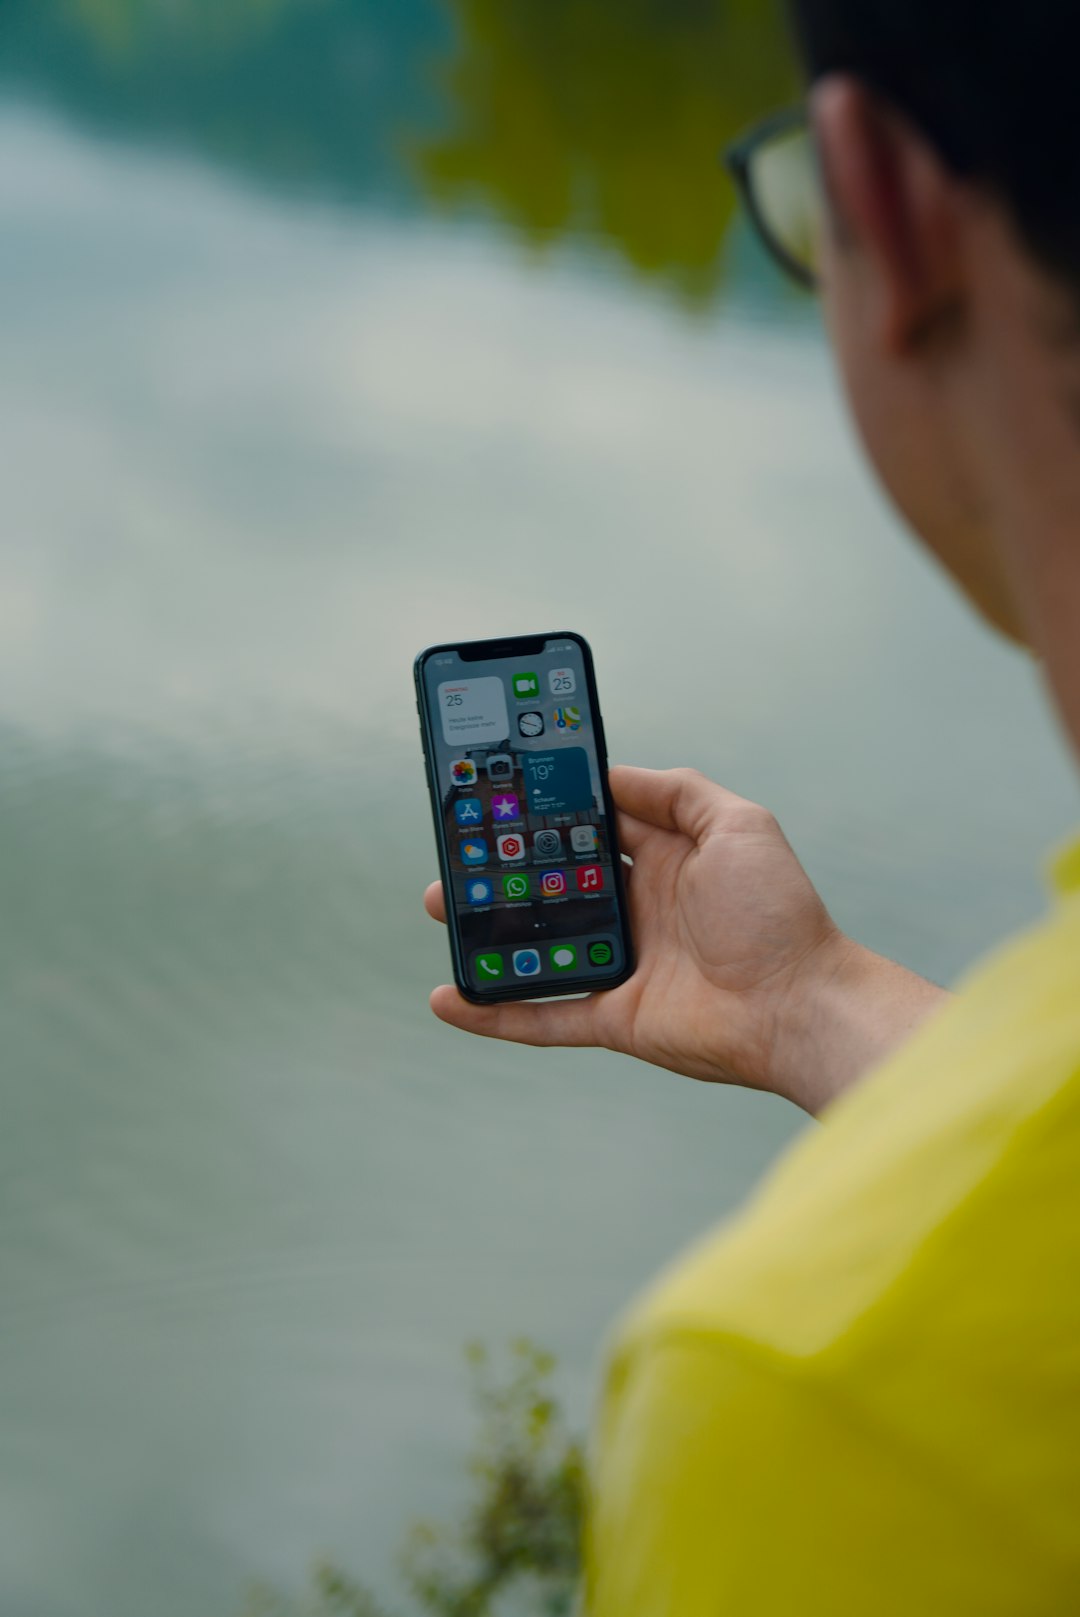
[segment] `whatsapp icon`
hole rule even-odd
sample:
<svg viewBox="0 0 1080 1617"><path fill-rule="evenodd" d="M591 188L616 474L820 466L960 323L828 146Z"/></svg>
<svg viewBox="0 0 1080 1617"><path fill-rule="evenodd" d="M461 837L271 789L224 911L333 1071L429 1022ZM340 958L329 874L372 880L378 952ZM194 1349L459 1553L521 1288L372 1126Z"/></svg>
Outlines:
<svg viewBox="0 0 1080 1617"><path fill-rule="evenodd" d="M503 877L503 889L506 899L513 901L519 901L529 896L529 877L523 874L510 874Z"/></svg>

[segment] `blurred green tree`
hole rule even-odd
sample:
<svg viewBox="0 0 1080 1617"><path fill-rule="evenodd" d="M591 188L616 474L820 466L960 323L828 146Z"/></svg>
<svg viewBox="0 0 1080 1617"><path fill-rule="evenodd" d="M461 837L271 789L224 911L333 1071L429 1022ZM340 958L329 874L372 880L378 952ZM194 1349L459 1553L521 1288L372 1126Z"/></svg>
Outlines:
<svg viewBox="0 0 1080 1617"><path fill-rule="evenodd" d="M526 1340L511 1345L508 1368L500 1374L483 1348L474 1345L468 1352L479 1424L477 1446L468 1466L474 1489L462 1521L453 1529L418 1523L408 1535L402 1556L404 1581L416 1607L428 1617L494 1617L498 1602L509 1593L515 1597L515 1611L531 1610L539 1617L570 1617L581 1573L581 1543L585 1493L585 1469L581 1446L568 1432L560 1406L549 1389L555 1360ZM243 1617L390 1617L386 1608L359 1582L331 1562L319 1562L313 1571L310 1589L298 1601L262 1586L253 1590Z"/></svg>
<svg viewBox="0 0 1080 1617"><path fill-rule="evenodd" d="M177 0L2 0L0 7L0 88L55 101L67 111L131 139L177 141L294 193L415 208L417 190L446 207L488 207L535 248L568 236L590 236L690 302L704 303L719 285L735 195L716 164L719 149L743 124L794 94L795 74L779 0Z"/></svg>
<svg viewBox="0 0 1080 1617"><path fill-rule="evenodd" d="M718 150L746 123L795 94L795 69L777 0L449 0L459 27L459 51L444 77L458 114L459 130L420 152L419 167L434 196L448 203L482 197L539 246L570 232L593 232L619 248L640 273L664 278L692 301L710 296L721 274L720 249L734 209L734 194L717 169Z"/></svg>

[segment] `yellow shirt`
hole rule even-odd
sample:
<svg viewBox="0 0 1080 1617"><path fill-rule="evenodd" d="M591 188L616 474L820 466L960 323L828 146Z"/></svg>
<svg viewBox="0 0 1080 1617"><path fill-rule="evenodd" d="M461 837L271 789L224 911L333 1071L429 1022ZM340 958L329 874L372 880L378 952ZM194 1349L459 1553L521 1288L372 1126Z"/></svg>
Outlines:
<svg viewBox="0 0 1080 1617"><path fill-rule="evenodd" d="M586 1598L590 1617L1026 1617L1080 1613L1080 844L1059 863L1060 898L1050 919L975 973L952 1003L874 1077L840 1100L783 1161L742 1215L691 1253L634 1310L616 1340L596 1436Z"/></svg>

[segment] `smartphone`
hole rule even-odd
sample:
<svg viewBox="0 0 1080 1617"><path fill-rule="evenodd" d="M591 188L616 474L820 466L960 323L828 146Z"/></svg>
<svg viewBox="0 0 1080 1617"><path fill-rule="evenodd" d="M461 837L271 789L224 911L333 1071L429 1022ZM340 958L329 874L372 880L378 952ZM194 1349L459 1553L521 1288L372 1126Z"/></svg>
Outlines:
<svg viewBox="0 0 1080 1617"><path fill-rule="evenodd" d="M634 965L615 815L607 781L607 758L591 653L585 638L570 632L432 647L417 656L415 668L418 710L444 890L455 981L470 1002L491 1003L616 988L632 974Z"/></svg>

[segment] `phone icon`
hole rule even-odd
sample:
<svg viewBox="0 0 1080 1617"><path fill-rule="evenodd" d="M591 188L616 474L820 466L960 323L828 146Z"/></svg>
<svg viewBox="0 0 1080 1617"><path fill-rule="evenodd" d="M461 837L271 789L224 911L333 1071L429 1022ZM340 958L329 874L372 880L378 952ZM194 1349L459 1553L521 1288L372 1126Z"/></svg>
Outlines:
<svg viewBox="0 0 1080 1617"><path fill-rule="evenodd" d="M576 872L578 889L583 893L597 892L603 890L603 871L602 867L595 865L580 867Z"/></svg>
<svg viewBox="0 0 1080 1617"><path fill-rule="evenodd" d="M552 695L559 696L573 695L576 691L576 676L573 668L562 668L550 671L549 678L550 691Z"/></svg>
<svg viewBox="0 0 1080 1617"><path fill-rule="evenodd" d="M459 827L480 826L483 820L483 808L480 798L462 798L455 802L454 807L456 823Z"/></svg>
<svg viewBox="0 0 1080 1617"><path fill-rule="evenodd" d="M552 829L546 829L534 834L534 852L537 858L558 858L562 851L562 841L560 831Z"/></svg>
<svg viewBox="0 0 1080 1617"><path fill-rule="evenodd" d="M517 700L525 700L540 697L540 688L538 676L535 672L520 672L513 675L511 684L514 696Z"/></svg>
<svg viewBox="0 0 1080 1617"><path fill-rule="evenodd" d="M494 890L492 882L485 878L470 879L466 884L466 896L469 904L474 906L489 905L494 901Z"/></svg>
<svg viewBox="0 0 1080 1617"><path fill-rule="evenodd" d="M502 884L504 894L507 900L517 902L528 898L530 890L529 877L524 874L511 874L504 877Z"/></svg>
<svg viewBox="0 0 1080 1617"><path fill-rule="evenodd" d="M521 736L527 738L537 738L545 734L545 724L543 713L538 711L528 711L518 715L518 729Z"/></svg>
<svg viewBox="0 0 1080 1617"><path fill-rule="evenodd" d="M486 840L482 838L472 838L460 843L459 851L462 862L467 866L475 866L487 863L489 856L489 850Z"/></svg>
<svg viewBox="0 0 1080 1617"><path fill-rule="evenodd" d="M534 949L524 949L513 952L513 966L515 974L520 977L525 978L536 976L540 972L541 964L539 953Z"/></svg>
<svg viewBox="0 0 1080 1617"><path fill-rule="evenodd" d="M478 779L478 771L476 763L472 759L462 758L453 761L450 766L452 784L456 787L466 787L475 785Z"/></svg>
<svg viewBox="0 0 1080 1617"><path fill-rule="evenodd" d="M545 871L541 880L541 893L546 898L558 898L564 896L567 891L567 882L565 873L560 871Z"/></svg>
<svg viewBox="0 0 1080 1617"><path fill-rule="evenodd" d="M571 845L574 852L581 854L595 853L598 844L597 829L592 825L576 825L571 828Z"/></svg>
<svg viewBox="0 0 1080 1617"><path fill-rule="evenodd" d="M526 853L524 835L515 832L499 836L496 840L496 846L499 858L505 862L520 862L524 860Z"/></svg>
<svg viewBox="0 0 1080 1617"><path fill-rule="evenodd" d="M578 958L576 948L569 944L563 944L551 948L549 957L551 966L555 971L570 971L577 965Z"/></svg>
<svg viewBox="0 0 1080 1617"><path fill-rule="evenodd" d="M498 952L477 955L475 964L477 975L481 980L494 980L501 979L504 975L505 969L503 956Z"/></svg>

